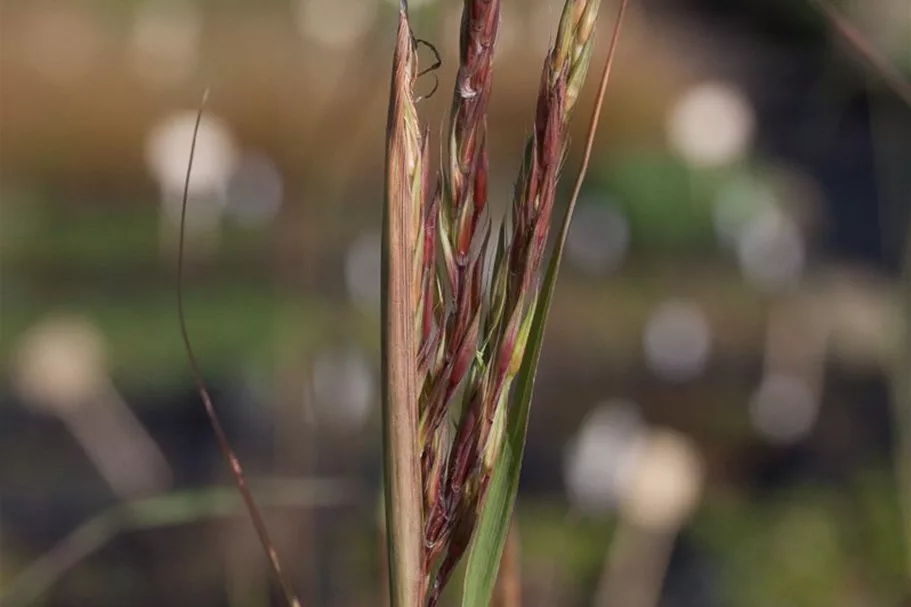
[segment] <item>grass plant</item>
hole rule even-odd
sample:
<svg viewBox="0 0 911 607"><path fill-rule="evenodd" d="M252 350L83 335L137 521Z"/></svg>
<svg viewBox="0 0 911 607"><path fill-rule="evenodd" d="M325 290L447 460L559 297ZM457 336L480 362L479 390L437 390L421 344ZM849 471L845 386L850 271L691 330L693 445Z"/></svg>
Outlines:
<svg viewBox="0 0 911 607"><path fill-rule="evenodd" d="M553 218L558 182L569 149L568 125L589 69L600 6L599 0L566 0L554 41L543 64L531 137L527 141L508 216L497 234L493 234L488 207L487 109L492 90L493 61L500 20L499 0L465 0L461 22L459 62L447 127L443 135L441 166L431 187L428 130L421 125L417 109L418 45L409 24L407 3L400 2L397 40L393 61L387 132L383 257L383 401L386 516L391 600L393 607L435 606L461 559L470 551L463 605L489 605L509 527L532 388L546 317L573 206L586 170L625 3L621 7L588 136L584 158L545 278L541 274Z"/></svg>

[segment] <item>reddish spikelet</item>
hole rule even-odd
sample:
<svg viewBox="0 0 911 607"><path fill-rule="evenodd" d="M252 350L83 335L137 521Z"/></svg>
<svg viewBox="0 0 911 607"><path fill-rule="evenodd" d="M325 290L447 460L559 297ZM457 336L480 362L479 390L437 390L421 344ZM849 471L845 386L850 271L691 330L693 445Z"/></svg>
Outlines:
<svg viewBox="0 0 911 607"><path fill-rule="evenodd" d="M421 288L419 311L418 315L420 324L420 348L418 354L418 369L419 381L423 381L429 371L430 357L433 353L436 344L440 337L435 324L435 301L436 279L435 267L436 263L437 213L437 198L434 196L424 219L422 261L420 282Z"/></svg>
<svg viewBox="0 0 911 607"><path fill-rule="evenodd" d="M429 569L432 565L434 551L439 549L439 530L448 526L442 515L449 509L441 504L447 493L442 478L445 474L446 448L436 437L449 410L450 403L475 363L483 309L482 269L483 251L488 242L489 228L481 219L487 200L486 116L492 81L492 62L499 21L499 0L465 0L460 39L460 63L453 94L447 143L444 153L438 223L444 272L440 279L448 288L449 303L441 301L438 306L445 311L439 319L442 349L428 375L421 411L420 433L423 446L422 461L435 464L427 470L439 471L440 478L426 479L435 489L425 492L426 509L425 542L429 547L425 560ZM441 452L430 454L425 451L437 449Z"/></svg>
<svg viewBox="0 0 911 607"><path fill-rule="evenodd" d="M565 6L555 46L545 63L538 95L534 129L526 150L526 158L516 184L512 215L512 232L503 231L495 260L484 333L492 340L490 346L481 349L477 383L471 386L450 452L440 498L428 519L428 529L437 545L448 540L446 554L431 587L428 606L435 602L467 547L477 521L503 437L509 388L521 362L537 295L536 284L548 236L559 174L567 144L567 124L587 67L592 44L592 29L599 2L569 1Z"/></svg>

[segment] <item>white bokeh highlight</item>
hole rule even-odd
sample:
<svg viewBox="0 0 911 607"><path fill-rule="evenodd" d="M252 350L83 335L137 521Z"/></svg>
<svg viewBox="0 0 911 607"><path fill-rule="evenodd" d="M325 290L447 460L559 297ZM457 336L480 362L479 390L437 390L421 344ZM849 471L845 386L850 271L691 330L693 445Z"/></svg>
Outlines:
<svg viewBox="0 0 911 607"><path fill-rule="evenodd" d="M146 161L151 172L167 192L181 192L184 186L197 114L197 111L181 111L168 116L154 127L149 135L146 146ZM233 168L237 153L235 143L229 128L223 121L207 113L201 118L196 145L192 174L189 186L190 195L223 193L227 178Z"/></svg>
<svg viewBox="0 0 911 607"><path fill-rule="evenodd" d="M575 266L589 274L598 275L605 275L617 269L622 263L628 251L630 242L630 229L628 220L621 210L615 205L596 202L582 203L575 212L566 243L566 258Z"/></svg>
<svg viewBox="0 0 911 607"><path fill-rule="evenodd" d="M657 307L647 321L644 332L643 345L647 365L658 376L669 381L680 382L691 380L701 375L706 367L711 350L711 331L707 320L701 308L694 302L686 300L670 300Z"/></svg>
<svg viewBox="0 0 911 607"><path fill-rule="evenodd" d="M200 123L188 192L191 202L187 209L187 228L190 233L211 231L218 225L226 204L225 193L228 179L234 168L238 153L232 133L225 122L210 114L205 114ZM173 226L179 225L181 214L181 200L188 167L195 123L197 115L195 111L181 111L168 116L152 129L146 143L146 161L149 170L161 187L164 217Z"/></svg>
<svg viewBox="0 0 911 607"><path fill-rule="evenodd" d="M347 252L345 260L345 279L348 292L352 300L359 306L367 310L378 310L381 302L381 234L376 231L370 231L362 234L354 241Z"/></svg>
<svg viewBox="0 0 911 607"><path fill-rule="evenodd" d="M630 474L646 428L634 403L624 400L610 400L599 405L586 416L577 435L567 446L564 461L564 475L567 489L571 503L581 511L589 513L600 513L608 511L618 504L625 487L630 481Z"/></svg>
<svg viewBox="0 0 911 607"><path fill-rule="evenodd" d="M745 229L752 219L762 214L774 211L778 205L775 193L767 183L754 178L739 175L725 181L719 189L715 197L713 207L713 222L718 240L725 249L736 250Z"/></svg>
<svg viewBox="0 0 911 607"><path fill-rule="evenodd" d="M805 246L803 236L797 223L783 212L773 207L758 214L746 223L741 233L737 248L738 260L744 277L756 288L766 291L776 291L795 286L802 277L805 261Z"/></svg>
<svg viewBox="0 0 911 607"><path fill-rule="evenodd" d="M281 172L273 161L266 155L256 152L247 152L241 156L228 180L226 213L243 226L253 228L261 227L270 224L276 217L281 207L284 195L284 182Z"/></svg>
<svg viewBox="0 0 911 607"><path fill-rule="evenodd" d="M55 315L43 319L26 332L16 350L13 384L29 406L59 418L117 496L127 498L152 494L165 490L171 481L171 471L163 454L154 440L117 391L109 376L107 343L101 330L89 319L73 315Z"/></svg>
<svg viewBox="0 0 911 607"><path fill-rule="evenodd" d="M798 376L776 373L765 377L751 399L749 406L749 416L755 431L771 443L786 445L795 443L807 437L814 428L818 416L819 402L813 390L806 381Z"/></svg>
<svg viewBox="0 0 911 607"><path fill-rule="evenodd" d="M318 424L334 431L341 432L356 430L363 426L370 414L373 407L376 394L376 383L370 363L362 352L353 350L331 351L324 353L313 363L313 397L315 417Z"/></svg>
<svg viewBox="0 0 911 607"><path fill-rule="evenodd" d="M623 493L620 505L621 515L626 522L654 533L676 533L693 513L701 500L704 483L704 462L696 447L689 438L678 432L668 429L657 429L649 432L638 451L630 472L630 480Z"/></svg>
<svg viewBox="0 0 911 607"><path fill-rule="evenodd" d="M29 403L50 413L59 414L78 407L91 398L104 386L108 359L107 350L103 335L95 325L86 319L75 316L56 316L45 319L30 329L23 338L17 353L15 382L19 390Z"/></svg>
<svg viewBox="0 0 911 607"><path fill-rule="evenodd" d="M751 144L755 127L754 111L750 102L742 92L730 84L721 82L707 82L690 88L673 105L668 113L666 129L669 145L689 165L699 168L715 167L733 163L745 156Z"/></svg>

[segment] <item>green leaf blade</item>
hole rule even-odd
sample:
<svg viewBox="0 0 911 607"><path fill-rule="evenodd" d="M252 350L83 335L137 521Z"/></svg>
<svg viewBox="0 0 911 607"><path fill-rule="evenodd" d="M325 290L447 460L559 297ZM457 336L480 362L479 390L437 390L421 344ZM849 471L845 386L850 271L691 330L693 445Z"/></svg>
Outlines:
<svg viewBox="0 0 911 607"><path fill-rule="evenodd" d="M508 534L518 486L527 431L530 408L537 368L543 343L544 333L562 255L564 239L560 238L557 243L547 270L527 342L525 355L515 382L517 392L508 414L506 435L492 475L468 557L462 600L462 607L488 607L492 597L502 555ZM568 211L562 222L567 226L570 218Z"/></svg>

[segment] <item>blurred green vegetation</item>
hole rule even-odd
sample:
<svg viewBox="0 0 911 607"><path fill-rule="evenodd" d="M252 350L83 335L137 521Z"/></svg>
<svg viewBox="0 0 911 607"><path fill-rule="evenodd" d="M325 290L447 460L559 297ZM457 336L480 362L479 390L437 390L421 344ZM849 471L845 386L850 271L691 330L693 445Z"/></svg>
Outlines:
<svg viewBox="0 0 911 607"><path fill-rule="evenodd" d="M693 527L695 536L717 559L727 605L734 607L764 607L768 605L798 605L810 607L848 607L858 605L897 605L907 596L908 584L903 568L903 547L900 512L891 478L881 471L872 471L856 477L847 491L814 482L783 489L763 501L729 491L718 491L709 496Z"/></svg>

